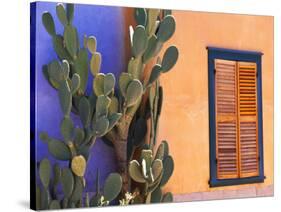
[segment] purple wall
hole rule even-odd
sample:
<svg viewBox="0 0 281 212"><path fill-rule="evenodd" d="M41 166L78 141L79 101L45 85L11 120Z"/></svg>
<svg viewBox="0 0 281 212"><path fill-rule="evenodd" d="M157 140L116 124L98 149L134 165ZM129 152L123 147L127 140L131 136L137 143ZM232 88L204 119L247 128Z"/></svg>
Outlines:
<svg viewBox="0 0 281 212"><path fill-rule="evenodd" d="M52 46L52 41L50 35L46 32L42 22L41 16L44 11L49 11L52 15L54 19L57 33L62 34L63 28L56 15L56 3L44 2L38 2L36 5L36 68L36 91L35 119L36 129L35 137L36 149L36 160L37 162L46 157L54 161L48 152L46 144L42 143L39 139L40 132L45 131L52 137L58 138L62 138L60 134L60 122L63 116L60 109L57 93L48 83L45 79L42 72L42 66L57 58ZM102 55L102 63L101 72L105 73L110 72L117 74L126 69L125 44L125 34L128 30L124 26L125 21L122 8L116 7L85 5L75 4L74 17L73 25L77 27L80 40L80 46L83 42L83 35L94 35L97 39L97 49ZM108 174L116 170L114 151L100 140L98 140L92 150L91 155L86 172L87 187L90 191L95 189L94 183L97 169L99 167L102 184ZM90 78L88 84L88 92L92 87L92 78ZM73 116L76 125L81 125L78 118ZM63 167L66 164L61 163Z"/></svg>

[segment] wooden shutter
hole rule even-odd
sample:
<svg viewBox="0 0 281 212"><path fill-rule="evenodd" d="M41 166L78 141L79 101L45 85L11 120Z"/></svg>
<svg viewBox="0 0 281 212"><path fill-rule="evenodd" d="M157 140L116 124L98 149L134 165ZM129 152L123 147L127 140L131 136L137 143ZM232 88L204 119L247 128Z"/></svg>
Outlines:
<svg viewBox="0 0 281 212"><path fill-rule="evenodd" d="M217 178L220 179L237 178L239 173L238 164L237 124L237 95L236 62L232 61L220 60L215 60L215 79L216 113L216 142Z"/></svg>
<svg viewBox="0 0 281 212"><path fill-rule="evenodd" d="M258 150L258 126L257 119L258 121L257 112L257 102L256 63L237 62L238 70L238 101L239 108L238 112L239 118L239 151L240 167L240 177L245 177L258 176L259 172L259 168L258 163L259 159Z"/></svg>

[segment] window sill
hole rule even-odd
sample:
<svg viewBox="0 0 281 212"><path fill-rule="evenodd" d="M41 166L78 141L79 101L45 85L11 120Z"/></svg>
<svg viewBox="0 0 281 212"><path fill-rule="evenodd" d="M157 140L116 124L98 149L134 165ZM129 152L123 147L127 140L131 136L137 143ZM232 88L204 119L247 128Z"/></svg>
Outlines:
<svg viewBox="0 0 281 212"><path fill-rule="evenodd" d="M267 178L264 176L259 176L255 177L242 178L234 179L227 179L221 180L215 179L211 179L209 182L210 187L217 187L224 186L239 185L246 184L259 183L263 183L265 178Z"/></svg>

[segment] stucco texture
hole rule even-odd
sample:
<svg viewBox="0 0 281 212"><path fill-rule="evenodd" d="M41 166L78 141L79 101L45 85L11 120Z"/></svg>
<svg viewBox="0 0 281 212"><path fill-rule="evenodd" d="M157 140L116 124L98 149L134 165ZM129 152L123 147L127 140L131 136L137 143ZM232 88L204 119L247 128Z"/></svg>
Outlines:
<svg viewBox="0 0 281 212"><path fill-rule="evenodd" d="M168 73L161 76L161 83L164 89L164 102L160 122L158 142L162 140L168 140L170 147L170 151L173 156L175 163L175 167L174 174L165 188L166 191L171 191L176 194L183 194L197 192L205 192L219 190L232 190L243 189L250 185L233 186L210 188L208 183L209 179L209 124L208 101L208 83L207 46L212 46L231 49L244 50L260 51L264 53L262 60L262 76L263 124L264 160L264 170L266 178L263 183L253 185L257 188L261 188L273 184L273 17L245 15L223 14L180 11L172 11L177 23L176 32L166 46L172 44L177 46L179 50L179 59L173 70Z"/></svg>

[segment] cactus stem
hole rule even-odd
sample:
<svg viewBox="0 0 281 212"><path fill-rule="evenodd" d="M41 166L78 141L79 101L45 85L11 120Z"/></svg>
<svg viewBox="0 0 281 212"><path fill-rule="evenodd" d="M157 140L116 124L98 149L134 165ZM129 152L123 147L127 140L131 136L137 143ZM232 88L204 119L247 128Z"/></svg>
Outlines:
<svg viewBox="0 0 281 212"><path fill-rule="evenodd" d="M117 159L118 167L118 171L122 178L122 188L121 193L122 195L128 192L129 187L128 184L128 173L127 154L127 139L118 139L114 141L114 147Z"/></svg>

